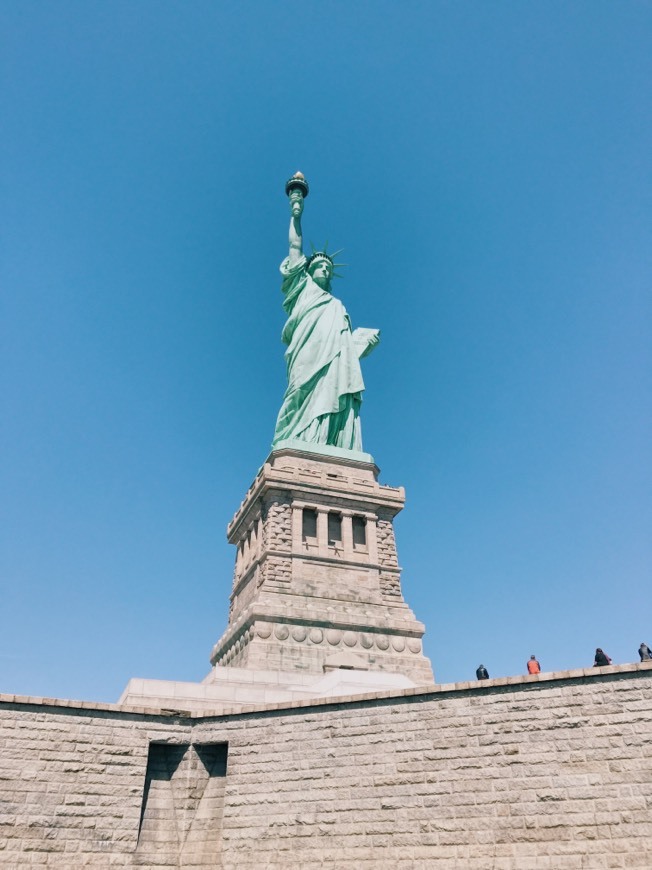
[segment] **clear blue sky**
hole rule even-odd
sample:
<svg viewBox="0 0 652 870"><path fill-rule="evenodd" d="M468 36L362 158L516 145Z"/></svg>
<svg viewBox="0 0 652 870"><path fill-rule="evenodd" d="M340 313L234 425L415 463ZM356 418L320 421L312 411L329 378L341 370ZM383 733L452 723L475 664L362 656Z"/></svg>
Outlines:
<svg viewBox="0 0 652 870"><path fill-rule="evenodd" d="M467 680L482 661L493 676L521 673L531 652L547 670L590 665L598 644L617 662L633 661L641 639L652 645L651 172L652 4L639 2L200 2L3 2L2 6L2 139L1 581L0 691L114 701L131 676L195 680L207 674L209 649L225 628L234 556L224 529L267 453L285 384L278 264L286 252L288 211L282 184L298 168L312 182L303 222L307 239L345 249L346 277L335 286L356 325L382 328L382 345L364 363L363 436L387 483L407 487L407 507L396 523L405 598L427 628L426 647L439 681Z"/></svg>

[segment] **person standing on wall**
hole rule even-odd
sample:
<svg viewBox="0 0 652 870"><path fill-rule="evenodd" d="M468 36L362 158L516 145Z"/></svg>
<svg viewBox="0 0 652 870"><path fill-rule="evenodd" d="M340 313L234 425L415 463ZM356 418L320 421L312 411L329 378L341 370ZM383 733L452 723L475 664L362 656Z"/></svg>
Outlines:
<svg viewBox="0 0 652 870"><path fill-rule="evenodd" d="M540 663L539 663L534 654L533 653L527 663L527 670L529 675L535 674L539 674L541 671Z"/></svg>
<svg viewBox="0 0 652 870"><path fill-rule="evenodd" d="M595 654L594 666L596 667L607 666L611 664L611 658L605 654L601 648L597 648Z"/></svg>

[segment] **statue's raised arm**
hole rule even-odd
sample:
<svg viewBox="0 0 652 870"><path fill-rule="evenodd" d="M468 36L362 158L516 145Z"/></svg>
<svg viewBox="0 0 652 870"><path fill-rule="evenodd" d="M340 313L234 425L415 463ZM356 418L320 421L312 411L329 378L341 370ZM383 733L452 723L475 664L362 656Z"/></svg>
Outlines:
<svg viewBox="0 0 652 870"><path fill-rule="evenodd" d="M300 260L303 255L301 219L304 205L304 199L308 194L309 188L302 173L298 172L286 184L286 192L289 199L291 211L289 234L289 265L293 268Z"/></svg>
<svg viewBox="0 0 652 870"><path fill-rule="evenodd" d="M288 346L285 355L287 367L288 385L277 421L272 447L309 445L319 451L319 445L335 447L359 453L363 450L359 414L364 386L359 360L370 353L379 343L379 329L359 329L352 331L350 319L342 302L331 295L331 284L336 264L326 250L315 252L307 259L303 254L301 220L305 200L310 189L302 173L297 173L286 183L286 193L290 202L289 256L281 263L283 306L288 316L282 335L283 342Z"/></svg>

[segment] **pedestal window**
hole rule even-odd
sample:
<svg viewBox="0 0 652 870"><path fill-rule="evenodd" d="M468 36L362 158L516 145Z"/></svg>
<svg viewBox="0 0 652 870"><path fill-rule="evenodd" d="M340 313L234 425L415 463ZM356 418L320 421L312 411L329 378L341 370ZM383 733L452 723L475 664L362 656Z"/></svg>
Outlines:
<svg viewBox="0 0 652 870"><path fill-rule="evenodd" d="M316 510L309 508L304 508L302 514L302 537L305 542L315 542L317 537L317 514Z"/></svg>
<svg viewBox="0 0 652 870"><path fill-rule="evenodd" d="M328 542L329 546L337 546L342 544L342 518L339 513L329 512L328 517Z"/></svg>
<svg viewBox="0 0 652 870"><path fill-rule="evenodd" d="M354 516L352 518L352 533L354 549L367 549L366 519L364 517Z"/></svg>

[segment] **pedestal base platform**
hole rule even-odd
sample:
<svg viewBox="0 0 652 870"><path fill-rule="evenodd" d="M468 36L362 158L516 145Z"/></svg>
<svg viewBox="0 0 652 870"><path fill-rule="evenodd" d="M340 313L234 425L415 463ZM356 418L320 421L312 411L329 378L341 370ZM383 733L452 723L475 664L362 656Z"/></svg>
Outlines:
<svg viewBox="0 0 652 870"><path fill-rule="evenodd" d="M195 713L233 711L252 704L259 706L269 703L336 697L414 688L415 684L404 675L365 670L351 669L345 664L331 669L320 675L229 667L215 667L202 683L181 682L135 678L130 680L118 703L129 706L150 707L164 710Z"/></svg>

